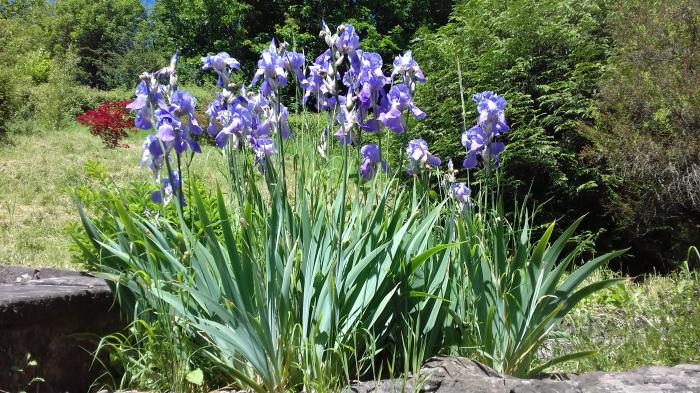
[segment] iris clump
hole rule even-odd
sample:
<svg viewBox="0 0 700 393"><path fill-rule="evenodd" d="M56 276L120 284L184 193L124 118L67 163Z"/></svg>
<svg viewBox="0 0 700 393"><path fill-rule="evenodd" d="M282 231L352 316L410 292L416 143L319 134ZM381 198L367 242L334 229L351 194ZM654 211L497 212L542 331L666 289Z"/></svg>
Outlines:
<svg viewBox="0 0 700 393"><path fill-rule="evenodd" d="M157 71L150 73L146 72L141 75L141 80L136 89L136 99L126 107L136 112L135 127L145 130L154 129L156 135L149 135L144 143L141 165L147 165L152 172L155 181L163 185L159 191L152 194L152 201L159 203L166 203L171 200L170 195L175 194L179 196L177 199L184 203L185 199L182 189L181 156L188 151L201 154L201 148L193 137L203 133L195 115L196 99L190 93L177 89L177 76L176 69L178 57L177 51L172 57L169 65ZM177 162L177 168L171 168L172 152Z"/></svg>
<svg viewBox="0 0 700 393"><path fill-rule="evenodd" d="M173 199L178 207L177 220L127 213L122 206L114 219L123 230L118 236L102 233L82 213L86 229L97 247L96 266L124 291L119 298L126 311L182 326L183 340L202 351L187 357L188 364L203 356L213 375L226 376L226 383L259 392L339 390L350 381L399 366L404 373L416 372L428 356L449 352L475 357L502 372L530 376L563 359L539 360L537 350L566 313L586 295L616 283L610 280L579 288L588 274L621 252L605 254L585 264L566 279L562 275L583 248L580 244L560 259L580 219L551 243L553 223L539 240L531 240L533 220L526 208L518 211L513 223L507 218L497 189L487 190L488 182L481 182L473 192L469 172L481 161L486 170L473 176L489 176L500 168L504 134L508 132L505 99L490 91L473 95L478 113L476 125L462 134L461 143L467 149L462 172L449 159L443 173L442 160L431 153L427 140L411 134L411 123L428 115L415 105L416 84L428 80L409 51L396 57L388 77L379 54L364 51L354 26L342 24L333 32L324 22L319 36L329 47L307 67L304 55L274 41L263 51L249 85L237 86L230 76L240 65L225 52L202 57L203 69L217 73L219 90L207 107L207 132L228 166L228 189L216 188L208 203L197 188L185 198L181 155L203 151L193 137L203 133L194 115L197 102L191 94L177 89L176 57L161 71L142 74L131 109L137 111L136 126L155 131L146 137L141 163L151 169L158 187L150 199L164 204ZM283 88L295 83L305 92L297 99L319 111L328 111L327 122L316 139L304 139L303 131L291 129ZM398 133L411 136L400 161L390 164L381 144L398 145Z"/></svg>

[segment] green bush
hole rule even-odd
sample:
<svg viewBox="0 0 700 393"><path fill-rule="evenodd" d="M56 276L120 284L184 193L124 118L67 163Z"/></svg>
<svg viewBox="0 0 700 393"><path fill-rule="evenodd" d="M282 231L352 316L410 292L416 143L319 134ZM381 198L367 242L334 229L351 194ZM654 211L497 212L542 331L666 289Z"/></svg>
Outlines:
<svg viewBox="0 0 700 393"><path fill-rule="evenodd" d="M463 122L463 107L472 108L471 96L486 89L497 91L508 100L507 118L512 130L506 137L507 147L503 155L505 171L502 181L507 195L533 193L533 198L540 202L551 199L542 212L541 218L556 219L567 214L570 221L585 213L600 211L597 176L576 155L586 141L578 132L579 123L592 123L594 119L596 83L604 68L608 50L608 37L604 28L609 0L550 0L534 3L528 0L503 1L491 0L463 0L456 3L449 23L434 33L418 34L414 48L414 55L427 77L427 83L418 86L418 104L428 115L425 121L417 125L411 135L423 135L441 157L451 157L459 169L466 153L459 143L461 132L475 124L475 116L467 114Z"/></svg>
<svg viewBox="0 0 700 393"><path fill-rule="evenodd" d="M50 53L45 49L40 47L25 54L19 59L19 64L17 64L17 72L30 78L32 83L35 84L47 83L49 78L51 63Z"/></svg>
<svg viewBox="0 0 700 393"><path fill-rule="evenodd" d="M10 73L4 69L0 68L0 135L6 133L8 124L14 115L17 101L14 79Z"/></svg>
<svg viewBox="0 0 700 393"><path fill-rule="evenodd" d="M151 68L153 64L160 64L166 62L172 54L154 48L142 42L138 41L133 45L135 46L124 53L116 53L108 56L99 63L101 79L107 89L123 88L127 88L131 89L140 74Z"/></svg>
<svg viewBox="0 0 700 393"><path fill-rule="evenodd" d="M146 180L140 181L133 181L124 186L118 186L104 166L98 161L87 161L85 168L87 179L85 183L68 190L86 211L90 212L95 228L108 234L117 236L118 231L112 216L117 207L123 204L131 211L147 215L155 219L161 219L172 224L177 224L178 218L173 209L162 209L161 206L151 201L150 197L152 192L156 190L157 186ZM94 270L98 265L92 255L91 244L85 228L77 223L73 223L65 229L74 242L70 245L72 262L82 266L88 270ZM190 187L184 190L188 193L195 189L198 190L206 206L213 207L214 201L204 185L198 181L194 181ZM186 209L184 218L187 222L192 224L194 233L201 234L202 226L195 209ZM217 216L211 217L216 220Z"/></svg>
<svg viewBox="0 0 700 393"><path fill-rule="evenodd" d="M75 90L76 97L75 106L71 111L79 111L78 114L79 114L87 110L96 108L102 103L106 101L113 101L132 100L134 96L133 89L120 88L122 89L101 90L88 87L80 84Z"/></svg>
<svg viewBox="0 0 700 393"><path fill-rule="evenodd" d="M65 56L52 59L47 82L33 87L29 91L28 99L32 106L28 106L24 111L32 111L34 116L41 125L49 129L58 129L74 119L77 114L81 113L76 77L78 58L74 53L69 51Z"/></svg>
<svg viewBox="0 0 700 393"><path fill-rule="evenodd" d="M615 50L600 84L597 106L600 113L595 126L585 128L585 134L593 144L582 153L588 163L599 170L604 181L606 198L604 203L619 229L613 234L628 244L632 244L638 261L636 268L648 271L653 267L664 270L674 267L674 261L681 260L689 245L700 244L700 113L700 41L697 33L700 28L700 5L697 1L677 0L658 2L635 0L620 3L610 26Z"/></svg>

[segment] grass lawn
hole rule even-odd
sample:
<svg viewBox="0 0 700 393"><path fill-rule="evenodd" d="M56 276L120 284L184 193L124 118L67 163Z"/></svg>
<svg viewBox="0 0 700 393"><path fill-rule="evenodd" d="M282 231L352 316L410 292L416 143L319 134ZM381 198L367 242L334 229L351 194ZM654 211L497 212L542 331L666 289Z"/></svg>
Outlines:
<svg viewBox="0 0 700 393"><path fill-rule="evenodd" d="M681 363L700 363L700 274L696 271L679 271L665 276L651 275L638 282L629 279L623 284L595 294L578 305L565 319L560 329L572 335L556 342L552 349L557 354L595 349L598 353L579 361L566 363L558 367L563 371L585 372L598 370L621 371L651 365L671 366ZM604 270L598 274L598 278L610 278L618 274Z"/></svg>
<svg viewBox="0 0 700 393"><path fill-rule="evenodd" d="M142 135L131 135L126 142L132 147L128 148L106 149L100 139L91 135L85 127L76 125L59 131L48 131L26 135L11 135L9 144L0 145L0 219L0 264L38 267L77 268L71 265L69 247L71 240L64 230L67 225L79 221L75 204L70 196L70 189L87 181L85 165L88 161L99 161L107 168L118 184L125 184L132 180L149 180L151 172L138 166L141 153ZM214 148L205 145L202 156L194 160L193 165L201 176L216 176L223 160Z"/></svg>
<svg viewBox="0 0 700 393"><path fill-rule="evenodd" d="M131 148L106 149L100 139L91 135L86 127L76 124L67 128L56 131L38 131L27 135L13 134L0 147L0 237L0 265L12 265L77 269L81 267L71 264L69 246L72 240L64 229L69 225L80 221L70 190L76 186L90 184L85 165L90 161L100 162L107 170L117 185L125 185L132 181L151 181L151 173L148 169L139 167L144 133L131 135L125 141ZM297 137L289 142L288 167L292 167L292 157L317 155L316 150L306 151L299 150L297 143L303 146L314 144L302 143L302 138L317 138L325 117L312 114L290 116L290 122ZM214 186L218 180L224 186L222 174L227 171L224 160L217 148L202 143L202 154L194 157L190 170L206 183ZM337 166L340 162L328 162ZM287 176L294 175L288 169Z"/></svg>

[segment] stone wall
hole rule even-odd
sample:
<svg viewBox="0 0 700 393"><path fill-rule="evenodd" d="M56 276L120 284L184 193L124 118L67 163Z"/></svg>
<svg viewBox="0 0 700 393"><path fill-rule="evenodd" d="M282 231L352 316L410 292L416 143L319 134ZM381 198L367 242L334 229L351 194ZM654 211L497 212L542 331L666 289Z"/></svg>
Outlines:
<svg viewBox="0 0 700 393"><path fill-rule="evenodd" d="M0 392L34 391L51 393L56 392L84 393L90 391L90 384L104 371L99 364L93 364L92 354L101 336L121 330L124 324L120 319L118 308L113 302L112 294L103 280L75 272L52 269L38 270L18 267L0 266Z"/></svg>

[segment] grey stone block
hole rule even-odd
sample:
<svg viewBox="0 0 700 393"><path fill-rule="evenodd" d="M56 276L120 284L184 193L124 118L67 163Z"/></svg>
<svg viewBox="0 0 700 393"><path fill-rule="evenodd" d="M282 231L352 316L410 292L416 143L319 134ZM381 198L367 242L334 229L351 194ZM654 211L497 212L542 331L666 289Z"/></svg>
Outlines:
<svg viewBox="0 0 700 393"><path fill-rule="evenodd" d="M53 269L35 269L6 266L0 266L0 391L14 392L25 389L31 380L36 377L42 378L44 382L35 382L28 391L52 392L87 392L91 384L102 371L97 364L92 368L93 359L91 354L101 336L118 331L124 326L109 289L103 280L76 272ZM27 355L36 362L36 366L27 366Z"/></svg>

